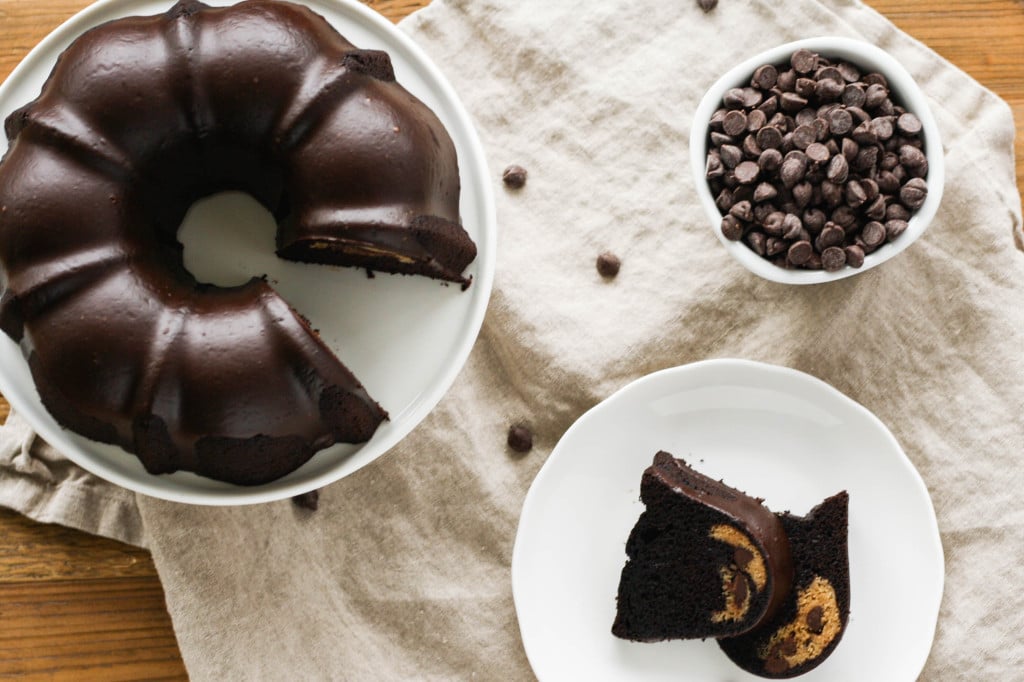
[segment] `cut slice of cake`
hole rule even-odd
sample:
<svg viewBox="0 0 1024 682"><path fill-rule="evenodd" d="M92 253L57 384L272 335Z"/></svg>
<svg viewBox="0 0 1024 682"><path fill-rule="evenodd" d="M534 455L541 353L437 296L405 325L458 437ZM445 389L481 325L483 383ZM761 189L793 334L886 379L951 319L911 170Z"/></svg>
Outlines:
<svg viewBox="0 0 1024 682"><path fill-rule="evenodd" d="M646 507L626 542L627 561L621 573L617 599L617 614L611 631L615 636L636 641L720 637L744 633L775 614L789 593L794 574L789 547L782 521L758 500L692 469L684 462L663 451L657 453L641 479L641 499Z"/></svg>
<svg viewBox="0 0 1024 682"><path fill-rule="evenodd" d="M759 676L771 678L789 678L805 673L822 663L837 646L846 628L850 606L850 592L848 546L848 493L841 492L825 500L803 518L786 513L779 516L790 542L796 572L792 593L775 615L748 632L739 636L719 640L719 647L741 668Z"/></svg>

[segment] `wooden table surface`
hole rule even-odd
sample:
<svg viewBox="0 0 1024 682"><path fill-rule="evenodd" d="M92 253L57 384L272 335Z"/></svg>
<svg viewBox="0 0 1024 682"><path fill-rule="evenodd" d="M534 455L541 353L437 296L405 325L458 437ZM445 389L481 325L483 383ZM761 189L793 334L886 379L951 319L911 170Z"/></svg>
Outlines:
<svg viewBox="0 0 1024 682"><path fill-rule="evenodd" d="M58 526L36 523L0 508L0 678L99 680L134 679L182 679L186 677L152 558L146 551ZM1005 99L1012 107L1016 124L1016 174L1018 187L1024 190L1024 0L963 0L953 3L938 3L933 0L867 0L870 5ZM91 0L0 0L0 79L5 78L33 45ZM426 0L369 0L368 4L395 22L430 1ZM0 396L0 419L6 418L8 406Z"/></svg>

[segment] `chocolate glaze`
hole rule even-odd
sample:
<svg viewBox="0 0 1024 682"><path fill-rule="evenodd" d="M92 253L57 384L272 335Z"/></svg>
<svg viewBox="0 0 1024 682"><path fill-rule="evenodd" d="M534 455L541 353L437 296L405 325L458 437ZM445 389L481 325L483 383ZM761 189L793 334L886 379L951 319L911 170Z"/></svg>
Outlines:
<svg viewBox="0 0 1024 682"><path fill-rule="evenodd" d="M789 542L782 523L761 501L706 476L689 467L683 460L675 458L669 453L661 451L655 455L652 466L644 474L656 478L679 494L716 510L727 517L747 534L763 555L767 570L770 595L765 611L759 620L763 621L774 615L789 594L794 576L794 569Z"/></svg>
<svg viewBox="0 0 1024 682"><path fill-rule="evenodd" d="M87 31L62 54L37 100L11 115L5 125L11 145L0 166L0 328L21 344L44 404L60 423L88 437L117 444L137 454L150 472L184 469L229 482L258 485L299 467L317 450L336 442L364 442L387 415L290 307L261 279L230 289L198 284L185 269L176 233L188 208L199 198L224 190L248 191L278 218L280 253L285 257L364 266L360 258L324 257L316 243L357 243L373 256L372 269L421 274L468 284L461 272L475 256L475 247L458 222L459 176L454 146L435 114L396 83L386 54L354 48L315 13L298 5L270 0L250 0L228 8L211 8L193 0L182 0L162 16L119 19Z"/></svg>

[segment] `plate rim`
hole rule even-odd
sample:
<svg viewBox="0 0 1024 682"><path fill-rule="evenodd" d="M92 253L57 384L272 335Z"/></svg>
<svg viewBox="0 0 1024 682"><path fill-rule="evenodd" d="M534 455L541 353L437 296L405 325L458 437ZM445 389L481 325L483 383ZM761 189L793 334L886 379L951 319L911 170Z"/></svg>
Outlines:
<svg viewBox="0 0 1024 682"><path fill-rule="evenodd" d="M82 452L95 443L60 426L40 402L34 382L22 392L8 376L6 365L0 364L0 391L13 409L23 416L33 430L75 464L104 480L138 493L173 502L210 506L235 506L277 501L323 487L352 474L387 453L419 425L447 393L465 365L479 335L491 296L496 266L497 221L496 206L485 151L473 120L445 75L410 35L375 11L354 0L288 0L316 11L326 7L388 42L415 68L429 85L439 105L432 108L459 141L459 163L462 192L472 191L478 210L478 253L473 265L476 271L468 294L472 297L460 324L466 329L449 349L434 382L424 387L406 404L392 414L391 427L400 415L402 426L389 429L342 458L337 466L305 480L293 481L279 479L257 486L233 486L227 483L217 489L192 488L165 475L144 474L154 480L127 475ZM8 92L39 69L47 75L64 47L88 29L117 17L139 15L154 0L98 0L80 10L53 29L27 53L0 85L0 104L9 97ZM18 343L0 333L0 341L9 353L27 363ZM344 29L329 16L323 17L344 36ZM233 4L224 0L210 0L211 7ZM36 419L40 408L44 419ZM167 0L165 10L174 4Z"/></svg>
<svg viewBox="0 0 1024 682"><path fill-rule="evenodd" d="M928 633L928 647L915 669L914 679L919 676L927 662L934 644L945 587L946 570L944 550L933 501L923 478L888 427L870 410L827 382L815 376L787 366L740 358L723 357L700 360L658 370L630 381L580 415L563 434L533 479L523 501L513 546L510 568L510 581L521 642L534 674L541 680L542 672L536 666L537 654L529 640L520 614L526 589L521 568L525 560L524 520L532 515L553 468L550 464L560 456L576 432L587 427L588 423L616 405L649 387L664 382L680 382L680 377L717 370L759 373L781 377L787 382L797 381L825 393L870 422L901 456L895 459L909 476L916 493L927 503L927 520L928 546L934 550L936 566L934 603L929 604L925 614L931 626ZM702 382L694 382L692 386L700 386Z"/></svg>

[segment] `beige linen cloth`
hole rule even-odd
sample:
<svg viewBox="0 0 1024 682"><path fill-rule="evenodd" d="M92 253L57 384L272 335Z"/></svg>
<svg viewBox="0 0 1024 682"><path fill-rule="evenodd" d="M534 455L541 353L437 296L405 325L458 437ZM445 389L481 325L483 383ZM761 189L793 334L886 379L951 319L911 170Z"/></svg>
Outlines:
<svg viewBox="0 0 1024 682"><path fill-rule="evenodd" d="M1020 251L1021 205L1014 178L1012 117L1006 104L857 0L724 0L708 15L694 1L559 3L548 0L438 0L401 24L443 69L476 121L492 167L500 232L497 274L490 309L468 363L443 401L409 437L378 461L322 491L319 511L311 514L287 502L237 508L202 508L128 494L79 470L39 440L15 414L0 435L0 502L39 520L58 522L145 546L153 552L186 665L193 679L528 680L533 676L522 649L510 586L510 560L520 509L529 484L562 434L583 412L632 380L655 370L711 357L741 357L785 365L818 376L872 410L891 429L922 475L932 496L945 549L947 576L937 636L922 679L1022 680L1024 490L1024 258ZM735 264L716 241L699 207L686 154L691 116L707 85L739 59L774 44L818 34L859 35L896 55L928 93L945 142L947 178L941 211L925 236L897 259L858 277L828 285L789 288L759 279ZM504 445L508 424L523 419L537 432L533 452L519 456ZM607 248L622 257L622 271L610 282L597 275L594 257ZM500 184L501 169L512 162L530 170L526 188L510 192Z"/></svg>

